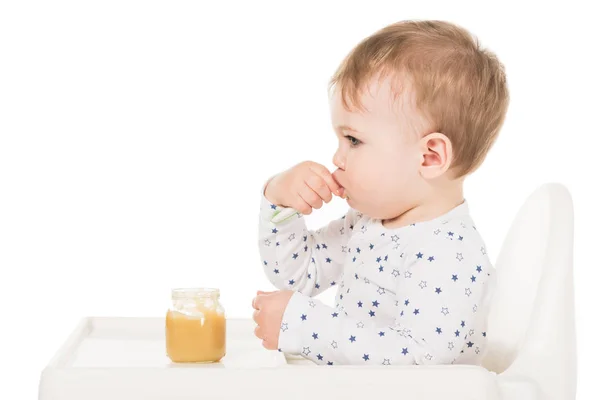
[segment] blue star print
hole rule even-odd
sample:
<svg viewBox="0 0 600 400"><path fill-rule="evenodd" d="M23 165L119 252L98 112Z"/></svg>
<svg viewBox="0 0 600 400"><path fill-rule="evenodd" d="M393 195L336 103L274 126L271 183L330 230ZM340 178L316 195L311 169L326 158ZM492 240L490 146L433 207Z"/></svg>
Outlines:
<svg viewBox="0 0 600 400"><path fill-rule="evenodd" d="M283 315L279 335L278 351L300 355L321 365L350 364L412 365L421 364L480 363L487 347L485 328L487 308L482 308L489 282L494 276L494 269L486 255L486 247L479 234L470 235L473 224L465 206L459 206L448 215L398 228L382 228L380 222L350 208L342 217L315 231L307 228L304 216L298 213L292 218L276 223L271 222L273 214L283 209L273 203L263 201L261 207L259 243L260 263L268 278L280 290L294 290ZM331 307L312 299L334 285L336 305Z"/></svg>

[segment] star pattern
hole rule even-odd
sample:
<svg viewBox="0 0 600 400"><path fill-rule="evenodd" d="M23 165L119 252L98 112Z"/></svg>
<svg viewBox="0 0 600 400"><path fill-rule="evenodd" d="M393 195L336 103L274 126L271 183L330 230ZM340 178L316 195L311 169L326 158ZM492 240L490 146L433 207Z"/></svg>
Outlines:
<svg viewBox="0 0 600 400"><path fill-rule="evenodd" d="M445 358L444 351L453 353L448 360L459 361L464 357L479 360L487 343L486 333L477 328L480 320L485 317L478 309L483 297L483 289L493 270L484 245L478 234L470 234L476 229L467 214L457 214L451 218L428 221L426 229L411 228L385 229L371 225L372 220L350 209L345 216L331 222L328 227L309 232L298 213L299 220L285 221L276 225L269 222L270 217L262 219L259 248L264 271L277 288L299 290L299 300L288 306L280 326L279 351L293 351L320 364L369 363L385 365L415 363L419 356L430 364ZM335 285L337 289L338 302L335 309L309 298ZM279 208L266 203L263 209L266 217ZM383 321L395 321L396 325L382 326ZM424 323L430 324L426 331L421 328ZM419 348L423 343L425 352ZM419 227L420 223L409 225Z"/></svg>

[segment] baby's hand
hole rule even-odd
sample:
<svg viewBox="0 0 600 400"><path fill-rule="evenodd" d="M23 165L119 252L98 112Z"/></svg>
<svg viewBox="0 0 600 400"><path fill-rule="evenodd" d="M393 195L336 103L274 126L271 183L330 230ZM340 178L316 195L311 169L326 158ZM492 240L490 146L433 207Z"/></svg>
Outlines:
<svg viewBox="0 0 600 400"><path fill-rule="evenodd" d="M277 349L279 345L279 336L283 315L291 297L295 292L288 290L283 291L267 292L258 292L252 303L254 310L253 319L257 325L254 332L257 337L262 340L262 344L266 349L273 350Z"/></svg>
<svg viewBox="0 0 600 400"><path fill-rule="evenodd" d="M274 204L285 207L290 207L305 215L310 214L313 208L318 209L322 207L323 201L327 203L332 200L332 194L340 196L340 187L330 173L327 168L322 165L309 161L305 161L275 176L267 185L265 192L265 197Z"/></svg>

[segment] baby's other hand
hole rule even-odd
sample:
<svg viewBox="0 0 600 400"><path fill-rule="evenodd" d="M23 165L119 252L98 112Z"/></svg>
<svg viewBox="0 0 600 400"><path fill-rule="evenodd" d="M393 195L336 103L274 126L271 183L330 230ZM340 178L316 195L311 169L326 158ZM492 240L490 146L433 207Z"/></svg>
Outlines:
<svg viewBox="0 0 600 400"><path fill-rule="evenodd" d="M273 350L278 349L279 343L279 335L284 312L294 292L288 290L265 293L266 292L258 292L252 303L254 310L253 318L257 325L255 329L255 335L262 340L262 344L266 349Z"/></svg>
<svg viewBox="0 0 600 400"><path fill-rule="evenodd" d="M340 195L340 187L327 168L320 164L309 161L305 161L277 175L271 179L267 185L265 192L265 197L273 203L280 206L293 208L299 212L306 215L310 214L313 209L318 209L322 207L324 201L326 204L332 200L332 194Z"/></svg>

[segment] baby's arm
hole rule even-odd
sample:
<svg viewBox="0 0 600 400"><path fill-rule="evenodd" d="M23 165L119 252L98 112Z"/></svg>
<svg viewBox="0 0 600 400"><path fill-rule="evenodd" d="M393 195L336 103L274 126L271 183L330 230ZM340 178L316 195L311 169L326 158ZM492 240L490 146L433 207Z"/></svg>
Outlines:
<svg viewBox="0 0 600 400"><path fill-rule="evenodd" d="M284 314L279 339L280 351L302 355L320 364L381 364L385 365L436 364L449 364L455 360L466 345L470 348L477 345L477 341L485 339L469 337L469 333L474 324L475 316L483 298L485 284L492 270L488 263L479 264L474 250L474 256L467 260L467 252L457 254L456 247L431 245L417 248L407 253L409 259L406 266L398 276L395 299L396 317L391 323L377 323L373 320L350 318L344 313L297 293L292 296ZM377 291L383 302L385 290L381 288Z"/></svg>
<svg viewBox="0 0 600 400"><path fill-rule="evenodd" d="M304 217L298 214L283 222L276 224L271 222L272 215L284 208L272 204L263 196L261 204L259 227L259 249L264 269L268 278L277 288L282 290L289 289L298 291L308 296L314 296L336 284L341 275L346 254L346 245L352 233L353 225L357 217L357 211L350 209L343 218L332 221L326 226L316 231L308 231Z"/></svg>

